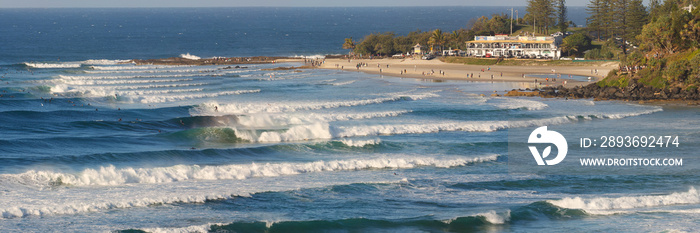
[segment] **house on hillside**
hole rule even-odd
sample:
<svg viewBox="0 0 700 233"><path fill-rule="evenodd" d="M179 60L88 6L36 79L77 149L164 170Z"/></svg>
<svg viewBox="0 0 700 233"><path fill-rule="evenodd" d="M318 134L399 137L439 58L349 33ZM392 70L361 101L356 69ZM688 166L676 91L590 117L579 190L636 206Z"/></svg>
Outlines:
<svg viewBox="0 0 700 233"><path fill-rule="evenodd" d="M512 57L521 58L540 58L559 59L561 55L561 50L559 46L562 42L562 36L543 37L515 36L515 37L499 35L500 36L475 36L474 40L466 42L466 52L467 56L482 57L503 57L508 58Z"/></svg>

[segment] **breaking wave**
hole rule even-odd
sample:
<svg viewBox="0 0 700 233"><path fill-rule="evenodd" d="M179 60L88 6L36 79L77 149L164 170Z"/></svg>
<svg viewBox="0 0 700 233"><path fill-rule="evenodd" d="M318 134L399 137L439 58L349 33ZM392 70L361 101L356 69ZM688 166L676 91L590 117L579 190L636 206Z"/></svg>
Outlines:
<svg viewBox="0 0 700 233"><path fill-rule="evenodd" d="M440 96L433 93L423 93L421 94L416 94L396 95L388 97L383 97L371 99L352 100L344 101L308 102L264 103L255 103L241 104L237 103L231 104L219 104L215 102L211 102L200 105L194 108L190 112L191 115L211 115L234 114L267 113L274 113L293 112L305 110L313 110L355 106L375 104L403 100L417 100Z"/></svg>
<svg viewBox="0 0 700 233"><path fill-rule="evenodd" d="M700 194L693 186L686 192L678 192L666 195L654 195L634 196L612 197L586 198L577 197L569 198L564 198L560 200L549 200L548 202L557 206L570 209L580 209L594 214L599 213L615 213L615 210L620 210L640 208L689 204L700 204Z"/></svg>
<svg viewBox="0 0 700 233"><path fill-rule="evenodd" d="M289 163L241 164L217 166L181 165L169 167L147 168L117 168L113 166L102 167L98 169L86 169L79 173L75 174L46 171L30 171L20 174L0 175L0 181L17 183L39 187L64 186L115 186L129 184L142 184L167 183L191 180L239 180L257 177L273 177L308 173L361 170L372 169L404 169L422 166L431 166L445 168L498 160L499 156L494 154L480 157L461 157L441 158L404 156L395 158L391 157L385 157L373 159L361 159L321 161L302 163Z"/></svg>

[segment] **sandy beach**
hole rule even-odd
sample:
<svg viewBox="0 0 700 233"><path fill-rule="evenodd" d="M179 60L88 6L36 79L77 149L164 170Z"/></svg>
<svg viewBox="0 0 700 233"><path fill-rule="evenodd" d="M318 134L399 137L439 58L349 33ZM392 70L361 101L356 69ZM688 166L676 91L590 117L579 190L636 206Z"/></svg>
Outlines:
<svg viewBox="0 0 700 233"><path fill-rule="evenodd" d="M437 59L429 60L422 60L418 58L406 58L402 59L387 58L383 59L327 59L319 68L328 69L335 69L349 71L358 71L368 73L399 77L426 79L440 79L494 82L516 82L531 83L533 87L564 85L566 87L573 87L591 83L565 79L569 75L589 76L593 78L592 82L600 80L611 70L617 67L617 63L613 63L591 66L502 66L498 65L490 66L456 64L443 62ZM561 79L554 81L540 78L526 77L531 74L561 74ZM356 67L361 63L368 64L365 66ZM594 74L596 69L598 73Z"/></svg>

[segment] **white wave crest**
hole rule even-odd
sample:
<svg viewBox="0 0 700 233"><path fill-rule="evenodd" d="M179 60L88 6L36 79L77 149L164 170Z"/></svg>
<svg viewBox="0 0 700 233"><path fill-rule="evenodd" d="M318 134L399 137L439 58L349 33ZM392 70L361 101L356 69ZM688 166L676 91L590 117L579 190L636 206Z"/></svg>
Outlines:
<svg viewBox="0 0 700 233"><path fill-rule="evenodd" d="M472 217L483 217L485 221L486 221L492 224L505 224L505 223L510 221L511 216L511 212L510 210L506 210L505 212L499 214L499 213L494 210L492 210L487 212L470 215ZM458 219L457 218L444 221L447 225L453 222Z"/></svg>
<svg viewBox="0 0 700 233"><path fill-rule="evenodd" d="M20 174L0 175L1 180L5 182L12 182L43 187L48 187L57 185L78 186L116 186L128 184L142 184L167 183L191 180L239 180L257 177L273 177L308 173L376 169L403 169L421 166L431 166L444 168L460 166L475 163L494 161L498 159L498 155L493 154L479 157L454 157L448 158L414 157L407 156L398 158L386 157L371 159L363 159L320 161L304 163L290 163L242 164L218 166L180 165L170 167L148 168L117 168L113 166L103 167L96 169L87 169L77 174L61 173L46 171L30 171Z"/></svg>
<svg viewBox="0 0 700 233"><path fill-rule="evenodd" d="M542 125L563 124L577 119L564 116L544 119L523 121L482 121L460 122L448 122L405 124L395 124L364 126L340 126L335 129L335 137L341 138L348 137L386 135L405 134L414 134L435 133L443 131L456 131L479 132L490 132L507 128L524 127Z"/></svg>
<svg viewBox="0 0 700 233"><path fill-rule="evenodd" d="M25 62L24 64L27 66L34 68L55 68L53 69L62 68L78 68L82 65L79 63L33 63Z"/></svg>
<svg viewBox="0 0 700 233"><path fill-rule="evenodd" d="M353 140L347 139L337 140L340 142L350 147L360 147L358 148L364 147L368 145L377 145L381 143L381 140L377 138L378 139L362 140Z"/></svg>
<svg viewBox="0 0 700 233"><path fill-rule="evenodd" d="M122 65L118 66L93 66L89 67L95 70L116 71L134 70L138 71L139 70L150 70L167 69L174 68L193 67L190 65L137 65Z"/></svg>
<svg viewBox="0 0 700 233"><path fill-rule="evenodd" d="M335 86L339 86L348 85L356 82L358 80L350 80L352 81L341 82L331 83L331 85Z"/></svg>
<svg viewBox="0 0 700 233"><path fill-rule="evenodd" d="M181 54L180 57L191 60L200 60L201 58L201 57L193 55L192 55L189 53L185 54Z"/></svg>
<svg viewBox="0 0 700 233"><path fill-rule="evenodd" d="M700 194L693 186L686 192L679 192L666 195L659 195L653 196L649 195L643 196L626 196L614 198L603 197L597 198L584 198L578 197L570 198L566 198L559 200L549 200L548 202L554 205L565 208L574 209L581 209L595 214L598 211L603 211L602 214L609 210L628 209L663 206L689 204L700 204Z"/></svg>
<svg viewBox="0 0 700 233"><path fill-rule="evenodd" d="M130 60L117 60L99 59L90 59L92 60L88 60L81 62L82 64L91 65L115 65L129 62Z"/></svg>
<svg viewBox="0 0 700 233"><path fill-rule="evenodd" d="M277 131L269 131L258 134L244 128L232 128L239 138L253 142L280 142L301 141L319 139L345 138L371 136L407 134L417 134L436 133L445 131L490 132L511 128L515 128L530 127L542 125L555 125L562 124L584 120L593 120L592 116L580 116L572 115L532 120L510 121L465 121L419 122L407 124L358 125L354 126L331 126L327 123L311 123L303 125L296 125L283 132ZM260 126L270 126L275 124L270 121L261 121L257 122L249 121L243 121L249 124L253 123ZM617 119L618 114L611 115L604 115L594 116L597 118L606 118ZM634 116L643 114L647 114L647 111L632 113L626 113L625 116Z"/></svg>
<svg viewBox="0 0 700 233"><path fill-rule="evenodd" d="M246 127L261 128L266 128L280 126L310 124L320 122L348 121L353 120L379 118L398 116L410 112L407 110L400 110L396 111L372 112L342 113L328 113L280 114L254 114L238 116L238 124Z"/></svg>
<svg viewBox="0 0 700 233"><path fill-rule="evenodd" d="M494 106L501 109L516 109L537 110L542 110L550 106L546 104L538 101L524 99L512 98L498 98L499 102L491 104Z"/></svg>
<svg viewBox="0 0 700 233"><path fill-rule="evenodd" d="M143 103L160 103L180 101L185 100L206 98L210 98L222 96L235 95L247 94L254 93L258 93L262 90L258 89L253 90L244 90L228 91L207 93L187 94L163 95L130 96L133 101Z"/></svg>
<svg viewBox="0 0 700 233"><path fill-rule="evenodd" d="M293 112L305 110L332 109L330 108L348 107L364 105L377 104L381 103L402 100L400 99L417 100L433 97L438 97L439 95L432 93L415 94L397 95L387 97L383 97L371 99L351 100L344 101L310 102L300 102L258 103L238 104L240 103L230 104L219 104L215 102L206 103L198 106L190 110L190 114L195 116L210 115L237 114L264 113L272 113Z"/></svg>
<svg viewBox="0 0 700 233"><path fill-rule="evenodd" d="M52 63L30 62L24 62L25 65L34 68L52 68L56 69L63 68L78 68L84 65L114 65L127 62L130 60L116 60L98 59L93 60L80 61L70 62L60 62Z"/></svg>

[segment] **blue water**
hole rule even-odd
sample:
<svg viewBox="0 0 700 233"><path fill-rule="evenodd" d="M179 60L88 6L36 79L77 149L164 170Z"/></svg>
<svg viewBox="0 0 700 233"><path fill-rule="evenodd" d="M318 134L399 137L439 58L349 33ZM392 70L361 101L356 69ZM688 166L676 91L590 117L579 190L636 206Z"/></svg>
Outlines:
<svg viewBox="0 0 700 233"><path fill-rule="evenodd" d="M403 33L440 27L446 32L463 26L469 17L506 11L500 8L245 8L217 9L104 9L0 10L0 70L0 133L0 232L95 232L133 230L152 232L191 232L212 231L249 232L462 232L495 231L499 232L566 231L630 232L693 231L699 227L700 197L695 157L699 148L700 112L696 107L641 105L625 102L596 102L589 100L490 97L493 92L523 87L517 83L438 82L320 69L270 71L274 67L302 65L298 63L251 65L243 69L227 69L223 66L138 66L120 63L123 59L172 57L187 53L203 57L222 56L273 55L287 56L344 53L340 46L343 38L384 31ZM615 168L584 169L575 173L552 166L550 174L534 171L514 173L510 149L526 146L512 139L545 125L567 137L572 152L564 163L575 163L577 158L627 156L685 158L683 167L619 171ZM603 135L675 135L681 138L680 147L645 149L577 149L579 137L599 137Z"/></svg>

